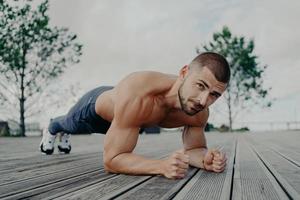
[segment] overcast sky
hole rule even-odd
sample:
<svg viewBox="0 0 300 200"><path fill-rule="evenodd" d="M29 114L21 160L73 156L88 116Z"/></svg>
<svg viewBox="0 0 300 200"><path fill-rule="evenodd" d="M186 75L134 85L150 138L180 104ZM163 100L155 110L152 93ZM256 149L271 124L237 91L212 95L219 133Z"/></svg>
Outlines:
<svg viewBox="0 0 300 200"><path fill-rule="evenodd" d="M191 61L197 55L194 49L211 40L213 32L220 31L223 26L228 25L234 35L243 35L249 38L254 38L256 46L255 51L261 63L269 66L265 75L265 87L273 87L269 97L278 98L272 108L265 110L258 108L253 108L251 112L244 113L236 120L242 122L265 121L289 121L300 120L300 116L296 116L300 111L300 86L299 82L300 72L300 29L299 25L300 13L300 0L281 1L263 0L256 1L234 0L219 1L203 0L187 0L183 1L175 0L130 0L126 1L116 0L51 0L49 13L52 25L69 27L70 31L77 34L80 42L84 45L82 58L80 63L69 68L61 79L65 85L79 82L83 92L100 85L114 85L127 74L139 70L151 70L169 73L178 74L180 68ZM224 105L221 101L212 108L210 121L217 123L226 123L226 117L222 114Z"/></svg>

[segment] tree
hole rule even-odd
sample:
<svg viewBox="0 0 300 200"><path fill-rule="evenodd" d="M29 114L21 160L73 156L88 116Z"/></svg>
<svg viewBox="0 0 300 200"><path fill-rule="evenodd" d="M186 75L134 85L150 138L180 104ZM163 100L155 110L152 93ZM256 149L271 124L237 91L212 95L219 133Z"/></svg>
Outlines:
<svg viewBox="0 0 300 200"><path fill-rule="evenodd" d="M244 36L239 37L237 36L233 36L228 27L224 26L222 30L213 34L213 40L207 45L203 45L203 50L208 51L217 52L225 57L229 63L231 71L231 78L227 90L224 95L228 110L229 131L232 131L232 127L234 120L240 111L245 110L246 107L251 108L252 105L259 104L265 107L271 107L271 101L267 100L267 96L271 88L265 89L263 87L263 73L267 67L266 65L262 66L258 61L258 56L254 52L255 43L253 39L246 41ZM199 47L196 53L200 53Z"/></svg>
<svg viewBox="0 0 300 200"><path fill-rule="evenodd" d="M0 93L0 98L2 105L6 103L14 107L19 114L20 135L25 136L25 114L30 112L30 108L34 107L35 101L46 87L56 78L63 73L68 66L79 62L79 57L82 53L82 45L76 42L77 38L75 34L68 33L68 28L50 27L47 12L49 5L47 0L44 1L34 8L31 1L27 0L23 5L15 5L19 2L9 2L5 0L0 0Z"/></svg>

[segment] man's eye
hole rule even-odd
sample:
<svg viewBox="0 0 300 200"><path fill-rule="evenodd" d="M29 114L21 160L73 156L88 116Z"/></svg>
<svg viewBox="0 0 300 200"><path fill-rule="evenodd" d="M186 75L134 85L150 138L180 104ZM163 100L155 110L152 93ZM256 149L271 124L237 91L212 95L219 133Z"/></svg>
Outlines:
<svg viewBox="0 0 300 200"><path fill-rule="evenodd" d="M212 95L214 98L218 98L219 96L218 95L213 93Z"/></svg>
<svg viewBox="0 0 300 200"><path fill-rule="evenodd" d="M198 84L198 85L200 89L200 90L204 90L205 89L204 85L200 84Z"/></svg>

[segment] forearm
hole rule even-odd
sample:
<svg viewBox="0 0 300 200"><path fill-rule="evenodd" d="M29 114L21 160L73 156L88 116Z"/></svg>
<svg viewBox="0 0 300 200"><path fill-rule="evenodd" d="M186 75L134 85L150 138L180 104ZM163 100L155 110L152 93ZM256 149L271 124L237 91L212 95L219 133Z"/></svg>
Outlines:
<svg viewBox="0 0 300 200"><path fill-rule="evenodd" d="M107 166L108 171L116 173L120 173L137 175L142 174L146 175L147 174L149 175L162 174L161 168L162 162L162 160L146 159L148 158L131 153L123 153L116 156L111 160Z"/></svg>
<svg viewBox="0 0 300 200"><path fill-rule="evenodd" d="M186 152L189 156L189 165L199 168L200 168L204 169L203 162L204 157L207 151L207 148L196 148L188 150Z"/></svg>

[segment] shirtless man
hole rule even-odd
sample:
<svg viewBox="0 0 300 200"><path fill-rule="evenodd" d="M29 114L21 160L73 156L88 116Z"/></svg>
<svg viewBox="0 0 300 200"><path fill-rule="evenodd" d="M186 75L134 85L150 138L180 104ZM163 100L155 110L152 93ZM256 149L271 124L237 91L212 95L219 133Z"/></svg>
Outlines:
<svg viewBox="0 0 300 200"><path fill-rule="evenodd" d="M70 110L67 115L58 117L52 120L49 125L43 132L43 138L39 148L43 153L52 154L54 149L54 143L57 132L62 134L58 148L60 152L69 153L71 149L70 140L70 134L87 132L100 133L105 133L103 158L105 170L112 173L139 174L159 174L171 179L182 178L186 175L189 165L215 172L221 172L225 169L227 157L224 153L214 149L207 149L206 139L203 132L209 116L208 107L220 97L226 89L230 76L229 66L225 58L218 54L210 52L206 52L199 55L188 65L181 68L178 76L150 71L135 72L130 74L123 79L114 87L106 86L97 88L85 94ZM183 149L176 151L167 158L160 160L149 159L132 153L136 145L141 128L148 127L155 125L167 128L171 128L184 126L183 135Z"/></svg>

